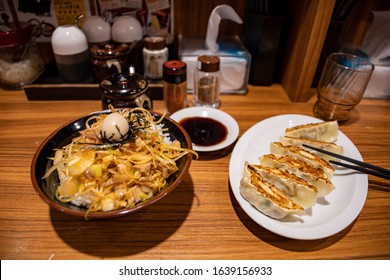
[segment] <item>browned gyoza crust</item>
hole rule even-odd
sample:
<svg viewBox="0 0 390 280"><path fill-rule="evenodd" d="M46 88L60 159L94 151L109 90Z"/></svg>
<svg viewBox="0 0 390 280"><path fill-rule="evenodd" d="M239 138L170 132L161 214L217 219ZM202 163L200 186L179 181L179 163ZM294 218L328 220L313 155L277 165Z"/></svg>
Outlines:
<svg viewBox="0 0 390 280"><path fill-rule="evenodd" d="M290 173L281 169L273 167L267 167L260 165L250 165L255 171L257 173L270 183L274 185L278 188L286 193L288 197L296 203L300 205L305 209L312 207L316 203L317 197L317 188L301 178L292 173Z"/></svg>
<svg viewBox="0 0 390 280"><path fill-rule="evenodd" d="M261 212L268 216L276 219L280 219L290 214L299 214L304 212L303 207L292 201L285 192L279 189L274 185L269 182L256 172L256 168L245 162L244 175L240 183L240 192L244 198Z"/></svg>
<svg viewBox="0 0 390 280"><path fill-rule="evenodd" d="M334 173L334 169L328 162L312 153L302 148L290 145L286 146L279 142L271 142L271 153L272 153L278 156L282 156L287 155L295 157L315 167L323 170L327 178L331 179Z"/></svg>
<svg viewBox="0 0 390 280"><path fill-rule="evenodd" d="M296 175L309 183L317 188L317 196L322 197L330 193L335 188L333 184L326 176L323 170L308 164L307 163L292 156L277 156L273 154L266 154L259 158L261 165L266 166L271 166Z"/></svg>
<svg viewBox="0 0 390 280"><path fill-rule="evenodd" d="M339 127L337 121L326 121L328 122L313 123L295 126L294 127L286 128L285 133L286 136L301 138L313 139L323 141L333 142L337 139Z"/></svg>
<svg viewBox="0 0 390 280"><path fill-rule="evenodd" d="M342 155L344 153L343 148L343 147L333 142L330 142L312 139L300 138L286 136L282 136L279 138L279 142L286 146L289 145L297 146L307 150L325 160L337 160L337 159L331 156L327 155L323 153L317 152L312 149L304 147L303 145L305 144L325 150L338 154Z"/></svg>

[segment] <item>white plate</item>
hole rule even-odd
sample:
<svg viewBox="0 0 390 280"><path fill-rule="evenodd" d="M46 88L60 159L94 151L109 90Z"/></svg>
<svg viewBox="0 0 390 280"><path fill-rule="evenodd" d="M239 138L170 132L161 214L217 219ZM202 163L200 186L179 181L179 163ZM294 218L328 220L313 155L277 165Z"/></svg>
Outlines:
<svg viewBox="0 0 390 280"><path fill-rule="evenodd" d="M211 108L207 107L190 107L178 111L173 114L169 117L178 122L186 118L195 117L201 117L210 118L218 121L222 124L226 126L228 133L225 139L221 142L215 145L209 146L200 146L193 143L193 150L203 152L214 151L219 150L229 146L237 139L239 132L239 127L235 119L228 114L218 109Z"/></svg>
<svg viewBox="0 0 390 280"><path fill-rule="evenodd" d="M281 115L266 119L256 124L243 134L237 143L232 153L229 168L229 177L232 190L238 202L243 209L256 223L270 231L280 235L294 239L309 240L324 238L336 234L351 224L359 214L364 205L366 199L368 188L368 178L366 174L361 174L345 170L336 169L332 182L335 186L335 190L325 197L318 199L316 204L312 208L307 210L307 215L297 216L290 215L280 220L273 219L263 214L251 205L248 201L244 199L240 193L240 181L243 175L244 162L259 164L259 157L270 152L270 143L274 141L278 141L279 137L284 135L286 128L298 125L310 123L321 122L321 120L312 117L301 115ZM336 143L343 146L345 155L359 160L363 160L357 148L340 130Z"/></svg>

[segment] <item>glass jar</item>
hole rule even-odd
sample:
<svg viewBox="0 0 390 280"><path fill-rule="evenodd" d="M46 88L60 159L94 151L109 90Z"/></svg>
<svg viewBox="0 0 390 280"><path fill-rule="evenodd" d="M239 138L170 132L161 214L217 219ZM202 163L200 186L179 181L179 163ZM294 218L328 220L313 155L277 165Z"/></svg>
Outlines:
<svg viewBox="0 0 390 280"><path fill-rule="evenodd" d="M107 77L100 83L99 88L101 94L102 100L102 108L107 109L111 105L116 108L131 108L140 107L148 110L152 110L152 102L150 98L150 94L148 86L148 83L142 76L135 73L117 73L111 75Z"/></svg>
<svg viewBox="0 0 390 280"><path fill-rule="evenodd" d="M148 80L153 81L160 81L163 77L163 65L168 59L168 49L166 46L164 37L151 36L144 39L143 57L144 63L144 75Z"/></svg>
<svg viewBox="0 0 390 280"><path fill-rule="evenodd" d="M187 107L187 93L186 70L186 65L184 62L177 60L172 60L164 63L163 66L163 98L165 110L166 114L171 114L179 110Z"/></svg>
<svg viewBox="0 0 390 280"><path fill-rule="evenodd" d="M20 89L24 86L33 82L40 74L44 68L44 64L42 58L35 40L35 36L34 31L36 26L28 23L21 23L18 28L11 22L9 26L1 25L0 34L0 87L7 89Z"/></svg>
<svg viewBox="0 0 390 280"><path fill-rule="evenodd" d="M218 56L203 55L198 57L197 64L194 75L194 94L193 98L194 106L204 106L208 107L219 108L221 103L220 102L220 60Z"/></svg>

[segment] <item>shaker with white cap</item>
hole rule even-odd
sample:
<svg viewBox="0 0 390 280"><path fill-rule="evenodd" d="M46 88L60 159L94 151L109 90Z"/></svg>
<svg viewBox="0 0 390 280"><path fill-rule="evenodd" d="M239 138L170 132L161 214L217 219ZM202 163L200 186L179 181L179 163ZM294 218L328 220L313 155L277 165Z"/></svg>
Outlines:
<svg viewBox="0 0 390 280"><path fill-rule="evenodd" d="M123 43L132 43L141 40L143 37L143 32L142 27L139 21L135 17L128 15L124 15L115 18L112 27L112 40L116 42Z"/></svg>
<svg viewBox="0 0 390 280"><path fill-rule="evenodd" d="M98 16L90 16L92 17L88 17L82 25L81 29L85 34L87 38L88 43L92 45L93 44L97 43L99 44L103 44L109 42L111 38L111 26L109 22L105 21L102 17Z"/></svg>
<svg viewBox="0 0 390 280"><path fill-rule="evenodd" d="M92 78L90 68L88 43L86 36L80 28L75 25L66 25L58 26L52 34L51 43L60 77L64 82L71 83L80 83L91 82Z"/></svg>
<svg viewBox="0 0 390 280"><path fill-rule="evenodd" d="M138 73L143 73L143 67L142 50L143 46L142 42L143 34L143 30L142 26L135 16L127 15L122 15L114 18L111 31L112 36L112 40L116 43L124 43L129 45L130 52L129 50L128 58L129 64L133 66L137 74Z"/></svg>

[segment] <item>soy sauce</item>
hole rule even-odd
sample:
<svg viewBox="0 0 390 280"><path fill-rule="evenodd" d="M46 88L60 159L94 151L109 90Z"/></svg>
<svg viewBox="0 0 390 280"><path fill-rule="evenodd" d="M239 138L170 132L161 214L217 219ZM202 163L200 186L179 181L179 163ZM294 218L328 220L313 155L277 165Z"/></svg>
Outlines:
<svg viewBox="0 0 390 280"><path fill-rule="evenodd" d="M193 144L200 146L210 146L218 144L225 140L227 136L228 132L227 127L218 121L210 118L204 117L192 117L183 119L179 122L187 132Z"/></svg>

